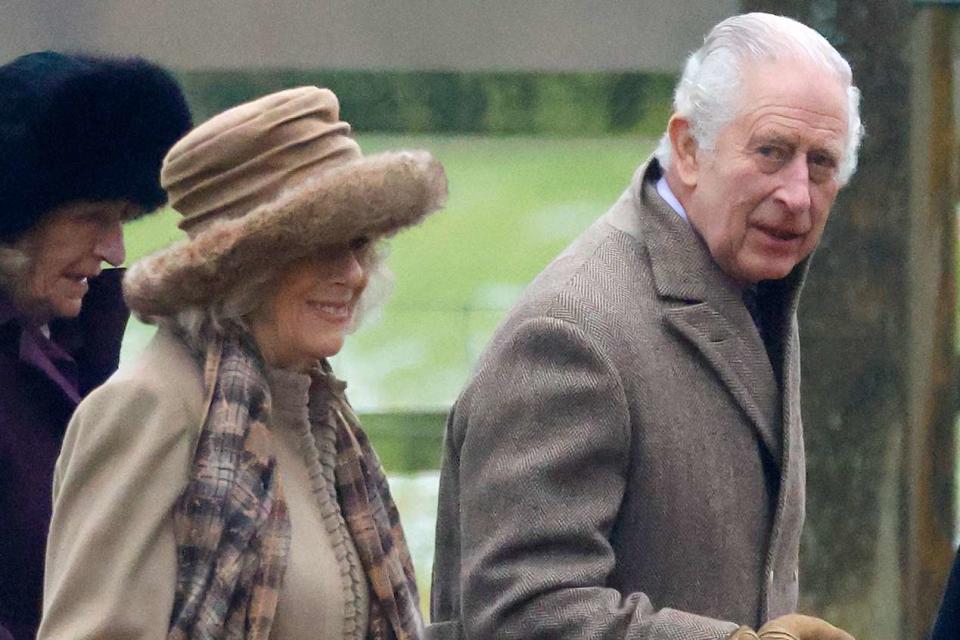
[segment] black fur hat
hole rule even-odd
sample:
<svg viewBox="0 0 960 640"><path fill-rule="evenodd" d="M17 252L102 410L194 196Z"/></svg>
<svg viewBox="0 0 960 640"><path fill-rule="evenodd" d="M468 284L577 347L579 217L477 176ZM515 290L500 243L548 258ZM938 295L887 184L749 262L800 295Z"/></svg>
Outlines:
<svg viewBox="0 0 960 640"><path fill-rule="evenodd" d="M0 242L11 242L36 224L45 213L58 206L76 200L126 200L139 205L146 212L153 211L167 200L158 180L162 161L169 148L191 128L191 114L178 84L167 71L140 58L119 59L67 54L48 51L24 55L0 67Z"/></svg>

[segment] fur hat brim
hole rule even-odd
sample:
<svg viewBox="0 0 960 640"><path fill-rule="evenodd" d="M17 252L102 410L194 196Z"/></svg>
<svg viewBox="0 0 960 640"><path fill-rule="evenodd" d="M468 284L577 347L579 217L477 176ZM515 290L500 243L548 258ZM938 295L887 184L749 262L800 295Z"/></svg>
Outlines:
<svg viewBox="0 0 960 640"><path fill-rule="evenodd" d="M269 264L295 261L321 251L323 247L344 243L360 237L379 238L415 224L443 205L447 192L446 178L441 164L426 151L403 151L367 156L327 171L285 192L275 201L262 206L239 218L215 222L192 238L180 241L137 262L128 269L124 281L124 293L130 308L142 318L168 316L190 307L202 307L247 281Z"/></svg>

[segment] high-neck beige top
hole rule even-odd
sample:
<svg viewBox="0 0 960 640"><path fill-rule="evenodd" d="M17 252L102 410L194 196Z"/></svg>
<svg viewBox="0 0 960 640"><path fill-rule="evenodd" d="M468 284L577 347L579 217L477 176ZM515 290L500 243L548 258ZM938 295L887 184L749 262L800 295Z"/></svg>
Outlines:
<svg viewBox="0 0 960 640"><path fill-rule="evenodd" d="M310 379L308 375L272 369L268 374L272 400L272 430L275 437L276 454L291 522L291 547L271 636L277 640L292 640L321 638L359 640L364 637L367 625L368 603L367 587L354 544L338 507L333 476L335 456L335 432L331 424L321 425L316 439L310 429L307 408ZM311 467L316 473L311 479Z"/></svg>

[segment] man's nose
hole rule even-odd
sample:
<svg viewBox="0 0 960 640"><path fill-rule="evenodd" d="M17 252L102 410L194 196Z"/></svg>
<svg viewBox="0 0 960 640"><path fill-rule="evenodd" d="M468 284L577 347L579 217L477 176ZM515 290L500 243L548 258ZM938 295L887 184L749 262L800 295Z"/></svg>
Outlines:
<svg viewBox="0 0 960 640"><path fill-rule="evenodd" d="M782 171L783 181L776 195L792 214L804 214L808 212L811 204L811 185L807 161L803 154L798 154Z"/></svg>
<svg viewBox="0 0 960 640"><path fill-rule="evenodd" d="M99 259L108 263L112 266L118 266L124 262L125 258L125 250L123 238L122 222L116 221L104 226L99 235L94 250Z"/></svg>

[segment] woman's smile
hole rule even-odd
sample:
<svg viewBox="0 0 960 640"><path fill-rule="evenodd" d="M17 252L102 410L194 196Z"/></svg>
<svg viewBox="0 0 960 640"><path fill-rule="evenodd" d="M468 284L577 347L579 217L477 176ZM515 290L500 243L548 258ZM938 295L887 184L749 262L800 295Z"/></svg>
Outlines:
<svg viewBox="0 0 960 640"><path fill-rule="evenodd" d="M345 303L334 303L308 300L307 304L315 314L327 321L339 324L345 324L349 323L353 316L353 312L355 304L351 302Z"/></svg>
<svg viewBox="0 0 960 640"><path fill-rule="evenodd" d="M368 248L354 249L349 242L341 245L325 247L320 255L308 257L292 263L280 274L272 288L272 296L254 316L251 323L251 329L267 361L282 368L305 369L320 359L332 356L339 352L349 331L352 327L356 304L368 282L367 263Z"/></svg>

